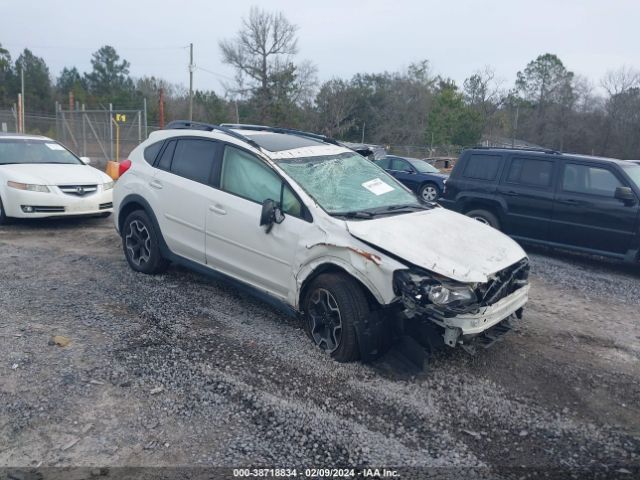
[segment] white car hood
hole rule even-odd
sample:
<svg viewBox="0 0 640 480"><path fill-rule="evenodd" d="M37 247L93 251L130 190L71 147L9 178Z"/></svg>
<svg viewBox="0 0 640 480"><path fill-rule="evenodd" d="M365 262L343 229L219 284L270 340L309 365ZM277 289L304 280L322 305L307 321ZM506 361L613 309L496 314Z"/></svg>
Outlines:
<svg viewBox="0 0 640 480"><path fill-rule="evenodd" d="M56 164L10 164L8 165L0 165L0 174L8 180L25 183L44 185L65 185L102 184L112 180L104 173L88 165Z"/></svg>
<svg viewBox="0 0 640 480"><path fill-rule="evenodd" d="M525 257L525 253L517 243L499 231L463 215L441 208L435 208L410 214L401 214L377 219L346 222L349 232L355 237L427 270L461 282L472 283L488 281L488 276L515 263Z"/></svg>

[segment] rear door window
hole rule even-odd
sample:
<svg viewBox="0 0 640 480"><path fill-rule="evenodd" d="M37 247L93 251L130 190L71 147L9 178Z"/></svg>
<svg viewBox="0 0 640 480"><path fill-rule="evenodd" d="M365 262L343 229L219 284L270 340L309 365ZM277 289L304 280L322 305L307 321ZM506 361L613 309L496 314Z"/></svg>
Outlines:
<svg viewBox="0 0 640 480"><path fill-rule="evenodd" d="M501 165L502 155L478 154L472 154L468 158L463 173L463 177L479 180L491 181L496 179L499 170Z"/></svg>
<svg viewBox="0 0 640 480"><path fill-rule="evenodd" d="M390 170L398 171L402 172L403 171L413 171L413 170L409 163L403 159L393 158L390 163Z"/></svg>
<svg viewBox="0 0 640 480"><path fill-rule="evenodd" d="M176 144L176 140L171 140L166 146L157 162L157 167L163 170L170 171L171 163L175 149Z"/></svg>
<svg viewBox="0 0 640 480"><path fill-rule="evenodd" d="M608 169L588 165L567 163L565 167L563 178L563 191L608 197L613 197L615 193L616 188L623 185L613 173Z"/></svg>
<svg viewBox="0 0 640 480"><path fill-rule="evenodd" d="M191 139L180 139L177 143L170 170L173 173L182 177L204 184L209 184L212 174L217 152L218 143L209 140Z"/></svg>
<svg viewBox="0 0 640 480"><path fill-rule="evenodd" d="M552 177L554 162L547 160L524 158L513 158L510 164L507 180L508 183L520 184L537 187L549 187L552 183Z"/></svg>

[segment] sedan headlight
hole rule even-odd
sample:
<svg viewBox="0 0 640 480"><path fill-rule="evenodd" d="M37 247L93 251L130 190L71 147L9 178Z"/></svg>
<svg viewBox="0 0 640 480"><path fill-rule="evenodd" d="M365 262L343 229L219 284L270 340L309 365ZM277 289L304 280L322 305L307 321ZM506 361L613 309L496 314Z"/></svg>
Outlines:
<svg viewBox="0 0 640 480"><path fill-rule="evenodd" d="M114 185L114 182L112 181L103 184L103 191L105 191L113 189Z"/></svg>
<svg viewBox="0 0 640 480"><path fill-rule="evenodd" d="M21 190L46 193L51 192L47 186L43 185L28 184L10 181L8 181L7 184L9 187Z"/></svg>

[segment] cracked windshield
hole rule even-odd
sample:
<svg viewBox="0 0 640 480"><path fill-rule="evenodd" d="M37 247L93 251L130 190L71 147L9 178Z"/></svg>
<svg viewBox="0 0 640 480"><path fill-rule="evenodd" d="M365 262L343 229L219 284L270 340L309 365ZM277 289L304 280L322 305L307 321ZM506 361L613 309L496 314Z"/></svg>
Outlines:
<svg viewBox="0 0 640 480"><path fill-rule="evenodd" d="M419 204L415 196L406 190L394 179L373 163L360 155L353 153L335 155L281 160L277 163L310 195L315 199L322 208L331 214L336 214L374 210L382 208L408 205L418 207Z"/></svg>

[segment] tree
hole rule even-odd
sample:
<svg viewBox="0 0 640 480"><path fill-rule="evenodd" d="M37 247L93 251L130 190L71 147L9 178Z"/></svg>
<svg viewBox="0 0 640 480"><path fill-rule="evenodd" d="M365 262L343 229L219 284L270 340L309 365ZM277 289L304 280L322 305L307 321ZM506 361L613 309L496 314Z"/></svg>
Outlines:
<svg viewBox="0 0 640 480"><path fill-rule="evenodd" d="M87 100L87 94L86 81L80 74L76 67L72 67L70 68L64 67L56 83L56 89L58 93L59 100L63 102L68 94L72 92L76 100L83 102Z"/></svg>
<svg viewBox="0 0 640 480"><path fill-rule="evenodd" d="M502 92L501 91L501 82L495 79L495 70L488 66L483 69L476 72L464 81L465 102L481 116L485 132L492 138L498 122L498 114L501 103Z"/></svg>
<svg viewBox="0 0 640 480"><path fill-rule="evenodd" d="M13 93L11 88L13 73L10 53L0 45L0 106L8 106L15 100L11 98Z"/></svg>
<svg viewBox="0 0 640 480"><path fill-rule="evenodd" d="M524 70L517 73L516 88L523 99L527 104L520 112L522 117L523 131L527 132L531 141L544 145L553 146L562 149L564 142L564 134L567 127L568 111L572 108L575 98L573 91L573 82L574 74L566 69L561 60L555 55L547 53L539 56L528 64Z"/></svg>
<svg viewBox="0 0 640 480"><path fill-rule="evenodd" d="M85 79L90 93L103 101L109 101L112 103L119 101L128 101L133 91L133 83L129 76L129 62L124 59L120 60L120 57L112 46L107 45L102 47L97 51L93 53L91 62L92 66L92 72L85 74Z"/></svg>
<svg viewBox="0 0 640 480"><path fill-rule="evenodd" d="M426 142L438 145L452 145L467 146L475 144L480 140L482 129L482 120L479 114L464 104L464 97L450 81L442 81L432 109L429 116Z"/></svg>
<svg viewBox="0 0 640 480"><path fill-rule="evenodd" d="M16 75L13 75L14 87L14 91L19 92L21 79L20 80L21 71L24 70L24 75L25 111L36 112L44 112L53 111L54 107L54 103L52 97L51 79L48 67L43 59L34 55L29 49L25 49L16 60L14 70Z"/></svg>
<svg viewBox="0 0 640 480"><path fill-rule="evenodd" d="M292 61L297 52L296 26L289 22L282 13L270 13L253 6L248 17L242 20L242 27L234 40L224 40L219 43L223 58L223 62L236 68L236 81L234 86L227 86L227 90L233 94L238 95L254 104L257 111L257 121L265 123L278 123L286 120L288 111L297 104L315 81L315 68L310 68L310 64L297 65Z"/></svg>

